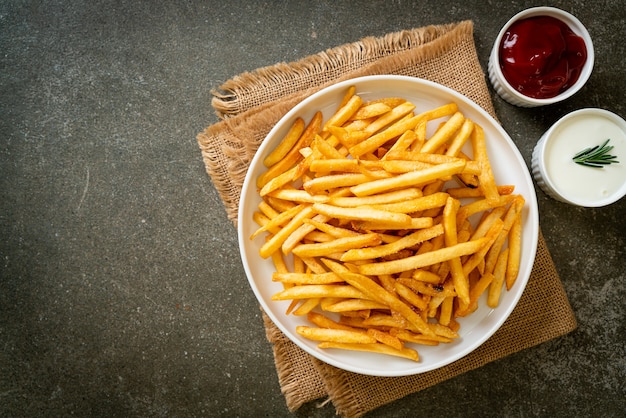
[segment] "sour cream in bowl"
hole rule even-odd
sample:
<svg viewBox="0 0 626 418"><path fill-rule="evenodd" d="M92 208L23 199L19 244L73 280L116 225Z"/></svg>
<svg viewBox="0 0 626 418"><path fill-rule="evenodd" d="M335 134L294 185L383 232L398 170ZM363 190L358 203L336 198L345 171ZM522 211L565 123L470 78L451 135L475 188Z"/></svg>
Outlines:
<svg viewBox="0 0 626 418"><path fill-rule="evenodd" d="M626 195L626 121L618 115L606 110L594 108L588 108L572 112L557 121L540 139L534 149L532 160L532 172L535 179L544 192L556 200L583 207L599 207L608 205L617 201ZM600 157L588 159L575 157L586 150L597 146L596 151L603 146L608 147L602 164L593 163Z"/></svg>

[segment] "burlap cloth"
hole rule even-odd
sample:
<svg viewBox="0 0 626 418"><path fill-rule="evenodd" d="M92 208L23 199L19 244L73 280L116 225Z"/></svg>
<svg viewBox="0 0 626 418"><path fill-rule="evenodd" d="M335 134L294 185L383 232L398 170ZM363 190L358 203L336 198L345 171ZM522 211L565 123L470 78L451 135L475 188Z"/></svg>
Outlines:
<svg viewBox="0 0 626 418"><path fill-rule="evenodd" d="M343 45L289 64L282 63L237 76L223 84L218 91L214 91L212 104L221 120L197 136L207 170L224 203L229 218L236 223L239 196L248 165L261 141L280 117L305 97L326 86L345 79L374 74L395 74L424 78L453 88L473 100L495 117L483 71L478 61L473 38L473 25L471 20L447 25L432 26L392 33L380 38L367 37L355 43ZM296 346L264 315L267 339L272 344L279 381L289 409L293 412L305 403L322 398L332 401L339 416L358 417L378 407L513 353L565 334L576 328L576 321L541 232L536 260L528 285L517 306L500 330L474 352L443 368L414 376L394 378L364 376L340 370L314 359Z"/></svg>

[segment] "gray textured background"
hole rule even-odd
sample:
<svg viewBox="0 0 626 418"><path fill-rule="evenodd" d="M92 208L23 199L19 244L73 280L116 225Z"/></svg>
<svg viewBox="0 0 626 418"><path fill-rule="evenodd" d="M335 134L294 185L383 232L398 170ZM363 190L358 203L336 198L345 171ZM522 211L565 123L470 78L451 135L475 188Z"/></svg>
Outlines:
<svg viewBox="0 0 626 418"><path fill-rule="evenodd" d="M490 48L501 26L516 12L537 3L530 1L354 1L172 2L132 1L0 1L0 416L289 416L277 382L270 345L266 342L258 305L241 268L235 231L204 168L195 135L216 120L211 108L209 90L238 73L282 61L288 62L345 43L398 30L468 19L475 21L475 41L481 63L485 69ZM493 363L374 411L370 416L622 416L625 412L625 219L626 199L601 210L576 208L553 201L538 191L542 229L580 325L576 332ZM602 107L626 117L625 68L626 6L622 0L547 2L572 12L587 25L596 47L596 68L584 90L565 103L541 109L518 109L493 96L497 114L528 162L536 139L559 117L580 107ZM334 417L331 405L309 404L296 416Z"/></svg>

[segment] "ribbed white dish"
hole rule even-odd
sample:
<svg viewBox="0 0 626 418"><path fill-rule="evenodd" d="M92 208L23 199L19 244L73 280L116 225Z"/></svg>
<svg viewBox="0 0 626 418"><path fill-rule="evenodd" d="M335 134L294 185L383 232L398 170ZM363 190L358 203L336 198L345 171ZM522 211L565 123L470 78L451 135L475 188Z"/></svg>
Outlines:
<svg viewBox="0 0 626 418"><path fill-rule="evenodd" d="M498 95L511 104L521 107L535 107L547 105L562 101L572 96L582 88L591 75L594 63L594 50L591 38L585 26L574 16L560 9L551 7L536 7L524 10L514 16L503 26L496 39L490 55L488 66L489 79ZM576 83L572 86L554 98L538 99L529 97L522 94L511 86L506 79L503 74L499 64L499 53L501 41L507 29L515 22L519 20L536 16L548 16L556 18L562 21L568 25L572 31L583 38L585 42L587 50L587 60Z"/></svg>

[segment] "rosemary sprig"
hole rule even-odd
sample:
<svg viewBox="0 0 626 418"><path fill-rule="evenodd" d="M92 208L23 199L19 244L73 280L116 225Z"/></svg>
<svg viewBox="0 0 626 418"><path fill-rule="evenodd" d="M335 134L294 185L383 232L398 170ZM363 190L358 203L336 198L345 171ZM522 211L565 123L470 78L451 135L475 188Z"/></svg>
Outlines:
<svg viewBox="0 0 626 418"><path fill-rule="evenodd" d="M573 158L574 162L585 166L597 168L601 168L612 163L620 163L616 160L617 156L607 154L615 147L607 145L611 139L607 139L603 144L587 148L576 154Z"/></svg>

